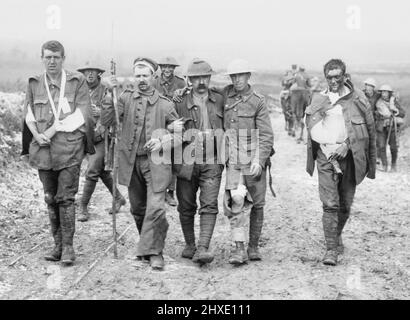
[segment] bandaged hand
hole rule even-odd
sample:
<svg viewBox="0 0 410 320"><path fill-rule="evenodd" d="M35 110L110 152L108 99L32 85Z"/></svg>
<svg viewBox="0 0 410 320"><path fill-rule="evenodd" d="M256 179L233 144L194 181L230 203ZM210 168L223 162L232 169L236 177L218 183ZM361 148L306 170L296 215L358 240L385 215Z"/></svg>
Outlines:
<svg viewBox="0 0 410 320"><path fill-rule="evenodd" d="M45 146L49 145L51 141L45 134L41 133L39 134L37 134L33 135L34 138L40 146Z"/></svg>
<svg viewBox="0 0 410 320"><path fill-rule="evenodd" d="M329 159L334 159L339 160L344 159L347 155L349 149L346 143L342 143L330 157Z"/></svg>

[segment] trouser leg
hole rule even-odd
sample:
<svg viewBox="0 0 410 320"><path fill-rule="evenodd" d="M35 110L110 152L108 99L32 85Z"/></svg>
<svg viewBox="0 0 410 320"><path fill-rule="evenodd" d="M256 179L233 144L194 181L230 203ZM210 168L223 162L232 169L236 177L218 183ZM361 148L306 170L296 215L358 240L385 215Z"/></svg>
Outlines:
<svg viewBox="0 0 410 320"><path fill-rule="evenodd" d="M137 249L137 256L161 255L165 245L165 241L169 225L166 218L165 205L165 191L157 192L153 190L153 184L148 157L142 157L140 163L141 172L146 183L147 197L147 204L139 241Z"/></svg>
<svg viewBox="0 0 410 320"><path fill-rule="evenodd" d="M139 234L141 235L142 228L144 219L146 213L147 201L147 189L146 182L142 174L140 168L139 163L137 160L134 168L128 189L128 193L130 204L130 211L136 224L137 229Z"/></svg>
<svg viewBox="0 0 410 320"><path fill-rule="evenodd" d="M75 232L75 208L74 204L75 196L78 190L80 171L80 166L76 165L59 171L58 182L58 189L56 197L56 201L59 205L60 218L62 234L62 244L63 248L61 260L65 265L71 265L75 259L75 255L73 245L73 240Z"/></svg>
<svg viewBox="0 0 410 320"><path fill-rule="evenodd" d="M61 256L62 248L62 239L59 210L59 207L55 200L56 195L58 186L58 173L54 171L50 170L39 170L39 177L42 183L49 217L51 233L54 241L54 248L44 256L45 259L51 261L56 261L60 260Z"/></svg>
<svg viewBox="0 0 410 320"><path fill-rule="evenodd" d="M383 130L384 131L377 131L377 135L376 138L378 153L380 157L383 167L386 168L387 168L388 161L387 163L386 145L388 132L385 127Z"/></svg>

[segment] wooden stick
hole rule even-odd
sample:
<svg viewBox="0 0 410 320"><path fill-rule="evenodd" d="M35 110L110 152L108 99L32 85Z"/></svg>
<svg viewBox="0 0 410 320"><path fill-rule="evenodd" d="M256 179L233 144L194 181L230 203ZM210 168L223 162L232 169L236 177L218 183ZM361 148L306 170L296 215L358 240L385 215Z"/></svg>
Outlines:
<svg viewBox="0 0 410 320"><path fill-rule="evenodd" d="M30 253L42 245L45 242L40 242L40 243L33 247L28 251L25 254L21 255L10 263L8 266L10 267L12 266L24 257L25 255Z"/></svg>
<svg viewBox="0 0 410 320"><path fill-rule="evenodd" d="M81 276L77 278L72 287L76 287L82 280L96 265L101 259L105 255L106 255L111 248L115 245L115 242L112 242L107 248L90 266ZM128 231L131 228L132 224L125 229L123 233L119 236L117 240L120 240Z"/></svg>

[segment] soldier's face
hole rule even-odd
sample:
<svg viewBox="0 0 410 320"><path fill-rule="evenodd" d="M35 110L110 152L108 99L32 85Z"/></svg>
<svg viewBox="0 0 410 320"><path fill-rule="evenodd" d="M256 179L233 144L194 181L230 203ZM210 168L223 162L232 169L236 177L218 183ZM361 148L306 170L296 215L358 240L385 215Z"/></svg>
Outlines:
<svg viewBox="0 0 410 320"><path fill-rule="evenodd" d="M210 75L208 76L199 76L189 77L189 80L192 84L193 91L197 93L202 94L206 92L208 90L211 77Z"/></svg>
<svg viewBox="0 0 410 320"><path fill-rule="evenodd" d="M390 98L390 91L387 91L383 90L382 92L381 90L381 95L384 100L388 101Z"/></svg>
<svg viewBox="0 0 410 320"><path fill-rule="evenodd" d="M59 51L55 52L45 49L43 53L42 60L43 63L47 73L53 75L59 74L62 71L63 65L65 59Z"/></svg>
<svg viewBox="0 0 410 320"><path fill-rule="evenodd" d="M167 78L168 78L174 75L175 66L171 65L161 65L161 71L163 75Z"/></svg>
<svg viewBox="0 0 410 320"><path fill-rule="evenodd" d="M337 69L328 70L326 75L326 79L328 84L329 90L334 93L339 92L342 88L344 84L344 77L343 72L341 69L337 68Z"/></svg>
<svg viewBox="0 0 410 320"><path fill-rule="evenodd" d="M98 82L98 71L96 70L85 70L84 73L86 80L88 84L94 84L97 80Z"/></svg>
<svg viewBox="0 0 410 320"><path fill-rule="evenodd" d="M366 84L365 85L365 92L369 95L373 95L373 94L375 90L375 88L373 86Z"/></svg>
<svg viewBox="0 0 410 320"><path fill-rule="evenodd" d="M141 66L143 67L137 66L134 70L134 75L136 80L135 83L139 90L145 92L143 91L148 91L151 89L153 80L153 76L152 72L149 67Z"/></svg>
<svg viewBox="0 0 410 320"><path fill-rule="evenodd" d="M231 80L234 87L237 91L242 91L246 89L248 85L249 80L251 75L250 73L239 73L241 74L236 74L230 75Z"/></svg>

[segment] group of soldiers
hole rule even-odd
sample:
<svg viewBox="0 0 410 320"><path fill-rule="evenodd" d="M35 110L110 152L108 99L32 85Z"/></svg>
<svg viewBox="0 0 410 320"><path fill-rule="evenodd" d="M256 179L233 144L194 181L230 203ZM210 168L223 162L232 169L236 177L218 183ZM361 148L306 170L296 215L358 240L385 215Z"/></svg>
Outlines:
<svg viewBox="0 0 410 320"><path fill-rule="evenodd" d="M273 132L270 117L263 96L255 92L249 81L253 71L246 60L236 59L228 65L226 73L233 83L222 88L210 87L211 77L215 72L207 61L196 58L189 63L186 73L186 81L175 76L174 71L178 65L172 57L162 59L159 64L152 59L141 56L135 59L132 66L135 79L135 89L129 88L122 92L117 102L114 94L117 84L115 76L111 76L105 85L100 82L103 69L89 64L76 72L68 72L63 67L65 56L64 46L57 41L48 41L40 48L45 70L43 74L29 78L25 105L23 135L23 154L28 154L30 164L38 170L43 187L55 246L44 258L50 261L60 261L65 265L72 265L75 259L73 244L75 229L75 198L79 184L80 168L84 155L88 153L88 165L78 221L87 221L89 217L87 206L99 177L111 192L116 194L112 214L116 213L126 202L122 194L113 192L115 188L113 177L104 165L111 129L120 127L118 149L118 183L127 187L131 213L140 237L136 254L139 259L150 263L153 269L160 270L164 268L163 250L169 225L166 218L165 201L176 193L180 222L185 243L181 256L200 264L211 263L214 258L210 245L218 212L218 196L224 169L227 174L223 201L224 213L229 218L234 245L228 262L239 266L250 260L262 260L258 242L262 231L267 183L266 175L273 153ZM341 234L349 215L356 187L365 177L375 179L375 129L371 107L363 92L356 90L346 75L346 66L341 60L332 59L323 66L328 88L312 96L307 104L307 82L302 67L296 76L294 102L297 106L296 121L303 131L303 116L305 112L308 135L307 150L307 171L312 175L315 161L318 169L320 198L323 203L323 225L326 243L326 252L322 263L336 266L338 256L343 250ZM194 222L197 211L200 217L199 240L195 241ZM162 74L158 77L154 77L159 67ZM245 229L249 218L249 232ZM196 201L199 191L199 209Z"/></svg>
<svg viewBox="0 0 410 320"><path fill-rule="evenodd" d="M399 143L399 135L400 128L404 121L405 111L401 106L395 93L391 85L387 84L383 84L378 89L374 78L369 78L364 81L364 87L363 91L370 104L375 122L376 130L377 160L378 170L388 172L388 163L386 150L388 145L390 146L391 158L391 172L397 171L397 163ZM305 71L305 67L294 64L291 66L291 70L287 70L281 82L282 88L280 95L281 106L285 121L285 129L290 136L296 137L296 130L300 130L300 134L297 139L298 144L303 141L303 133L305 112L306 108L312 101L314 95L318 94L323 90L319 77L309 77ZM351 81L351 75L346 73L345 78Z"/></svg>

